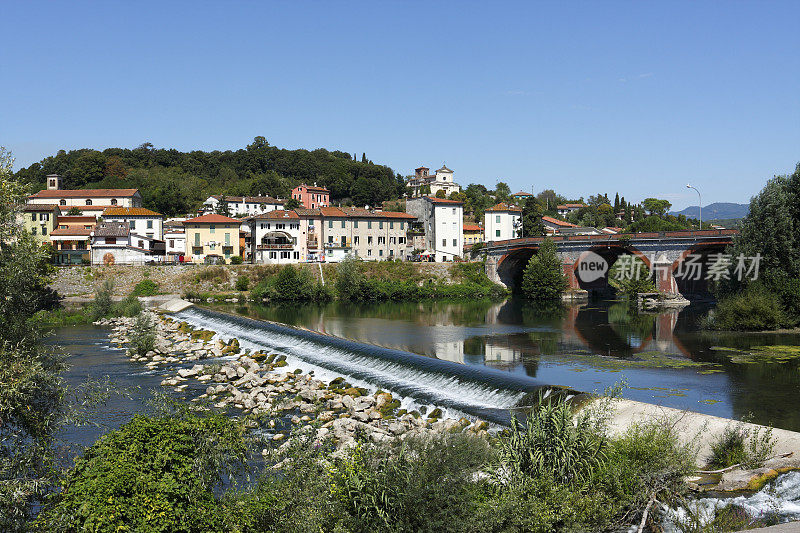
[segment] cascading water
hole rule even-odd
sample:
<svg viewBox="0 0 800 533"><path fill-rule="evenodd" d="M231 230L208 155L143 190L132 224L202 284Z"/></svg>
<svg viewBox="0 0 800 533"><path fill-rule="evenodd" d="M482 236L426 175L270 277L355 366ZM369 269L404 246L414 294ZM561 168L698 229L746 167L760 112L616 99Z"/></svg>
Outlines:
<svg viewBox="0 0 800 533"><path fill-rule="evenodd" d="M401 397L402 407L412 409L421 404L434 405L483 418L503 424L508 422L510 409L516 406L528 394L548 386L529 377L478 366L470 366L418 355L408 352L370 345L270 322L256 320L199 308L193 307L175 314L175 318L196 327L215 331L219 337L226 340L237 338L242 349L261 350L285 355L290 368L300 368L305 371L314 371L315 376L327 380L342 376L352 383L373 390L380 388Z"/></svg>

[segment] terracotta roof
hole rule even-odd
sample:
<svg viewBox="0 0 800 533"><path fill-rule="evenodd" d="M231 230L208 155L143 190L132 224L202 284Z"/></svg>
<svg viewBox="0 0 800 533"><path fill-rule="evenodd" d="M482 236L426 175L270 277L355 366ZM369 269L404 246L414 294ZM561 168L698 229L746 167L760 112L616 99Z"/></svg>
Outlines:
<svg viewBox="0 0 800 533"><path fill-rule="evenodd" d="M475 224L464 224L463 227L463 231L483 231L483 227L479 225Z"/></svg>
<svg viewBox="0 0 800 533"><path fill-rule="evenodd" d="M305 187L307 191L316 191L329 193L330 191L327 189L323 187L314 186L310 186L303 184L302 184L295 188L295 190L300 188L301 187Z"/></svg>
<svg viewBox="0 0 800 533"><path fill-rule="evenodd" d="M587 206L586 205L581 203L567 203L569 204L558 205L556 209L578 208L582 208Z"/></svg>
<svg viewBox="0 0 800 533"><path fill-rule="evenodd" d="M267 219L271 220L294 219L298 219L299 217L295 211L291 210L274 210L269 212L261 214L251 217L253 219ZM211 214L206 216L212 216Z"/></svg>
<svg viewBox="0 0 800 533"><path fill-rule="evenodd" d="M317 217L321 216L320 209L314 209L298 208L294 210L297 215L301 217Z"/></svg>
<svg viewBox="0 0 800 533"><path fill-rule="evenodd" d="M347 215L339 208L331 206L326 206L328 207L324 207L318 208L322 216L333 217L342 217Z"/></svg>
<svg viewBox="0 0 800 533"><path fill-rule="evenodd" d="M526 196L533 196L533 194L521 191L511 195L515 197Z"/></svg>
<svg viewBox="0 0 800 533"><path fill-rule="evenodd" d="M100 237L127 237L130 232L129 224L126 222L104 222L97 225L94 231L94 235Z"/></svg>
<svg viewBox="0 0 800 533"><path fill-rule="evenodd" d="M59 217L59 223L62 224L92 222L92 223L96 222L95 216L73 215L63 215Z"/></svg>
<svg viewBox="0 0 800 533"><path fill-rule="evenodd" d="M103 216L139 216L158 217L162 217L161 214L145 208L137 207L108 207L103 212Z"/></svg>
<svg viewBox="0 0 800 533"><path fill-rule="evenodd" d="M383 212L375 213L388 218L416 219L417 217L408 213L403 212L385 211L381 211Z"/></svg>
<svg viewBox="0 0 800 533"><path fill-rule="evenodd" d="M579 227L575 224L574 224L564 221L547 216L543 216L542 219L544 222L548 222L552 224L564 227Z"/></svg>
<svg viewBox="0 0 800 533"><path fill-rule="evenodd" d="M499 203L494 206L485 210L485 211L498 212L521 212L520 208L512 204L503 203Z"/></svg>
<svg viewBox="0 0 800 533"><path fill-rule="evenodd" d="M94 228L76 228L61 228L55 229L49 234L52 236L89 236L92 231L94 231Z"/></svg>
<svg viewBox="0 0 800 533"><path fill-rule="evenodd" d="M435 171L437 172L448 172L453 173L453 170L450 169L443 164L443 166L439 169Z"/></svg>
<svg viewBox="0 0 800 533"><path fill-rule="evenodd" d="M185 225L192 224L212 224L223 223L228 224L232 223L236 224L240 224L241 220L232 218L217 214L209 214L194 218L185 220L184 223Z"/></svg>
<svg viewBox="0 0 800 533"><path fill-rule="evenodd" d="M129 197L138 193L138 189L81 189L79 190L43 190L29 196L35 198L67 198L100 197Z"/></svg>
<svg viewBox="0 0 800 533"><path fill-rule="evenodd" d="M41 211L51 211L60 207L54 204L26 204L22 211L28 212Z"/></svg>
<svg viewBox="0 0 800 533"><path fill-rule="evenodd" d="M463 202L455 200L445 199L427 196L425 198L434 203L451 204L463 204Z"/></svg>

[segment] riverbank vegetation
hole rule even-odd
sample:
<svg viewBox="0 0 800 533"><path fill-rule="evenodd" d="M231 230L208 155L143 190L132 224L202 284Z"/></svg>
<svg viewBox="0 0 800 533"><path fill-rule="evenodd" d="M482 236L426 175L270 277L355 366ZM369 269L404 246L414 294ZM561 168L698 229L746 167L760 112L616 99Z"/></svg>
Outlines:
<svg viewBox="0 0 800 533"><path fill-rule="evenodd" d="M269 445L263 471L246 458L264 444L245 431L245 422L184 409L171 415L139 416L91 446L63 477L63 489L49 496L36 524L49 531L115 530L119 527L157 531L219 531L387 531L406 532L429 531L593 531L617 529L638 524L653 498L665 503L676 501L688 490L682 478L694 469L694 448L681 442L671 424L661 421L634 426L618 437L609 436L602 409L577 413L562 399L541 400L527 415L527 424L515 422L511 428L488 440L471 434L446 432L377 444L362 439L354 447L338 451L329 440L312 440L299 431L287 444ZM654 506L647 515L654 524L662 518ZM252 484L241 474L245 468L256 478Z"/></svg>
<svg viewBox="0 0 800 533"><path fill-rule="evenodd" d="M751 200L749 213L741 223L740 234L734 237L733 245L729 251L736 262L739 256L750 258L758 256L760 260L756 280L751 280L753 272L740 281L732 272L729 280L721 280L716 289L719 300L718 307L704 319L703 324L707 329L732 330L771 330L798 326L800 322L800 163L793 174L772 178L757 196Z"/></svg>

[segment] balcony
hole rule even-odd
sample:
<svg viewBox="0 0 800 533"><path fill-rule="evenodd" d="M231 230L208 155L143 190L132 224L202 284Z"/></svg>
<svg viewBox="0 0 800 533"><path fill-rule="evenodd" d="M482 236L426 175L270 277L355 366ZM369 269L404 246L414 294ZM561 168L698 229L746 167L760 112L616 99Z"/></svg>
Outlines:
<svg viewBox="0 0 800 533"><path fill-rule="evenodd" d="M329 242L324 245L326 249L347 249L352 248L351 240L347 240L343 242L342 241L336 242Z"/></svg>
<svg viewBox="0 0 800 533"><path fill-rule="evenodd" d="M257 245L256 250L291 250L294 248L294 244L288 243L290 244L278 243L269 243L265 244L261 244Z"/></svg>

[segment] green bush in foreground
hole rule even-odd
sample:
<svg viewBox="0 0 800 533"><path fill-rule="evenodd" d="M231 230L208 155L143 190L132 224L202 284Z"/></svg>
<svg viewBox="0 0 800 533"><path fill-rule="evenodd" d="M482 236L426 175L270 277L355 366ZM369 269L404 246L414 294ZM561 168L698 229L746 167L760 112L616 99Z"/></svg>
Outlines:
<svg viewBox="0 0 800 533"><path fill-rule="evenodd" d="M523 294L530 299L540 301L547 301L558 300L568 285L562 269L562 265L556 253L555 243L550 239L545 239L540 245L537 253L531 257L523 272L521 288Z"/></svg>
<svg viewBox="0 0 800 533"><path fill-rule="evenodd" d="M185 414L181 416L146 417L138 415L130 422L100 439L86 451L66 477L61 492L53 495L38 519L37 524L44 531L107 531L190 532L223 531L223 516L213 490L244 458L245 447L240 427L236 423L222 415L203 417Z"/></svg>
<svg viewBox="0 0 800 533"><path fill-rule="evenodd" d="M758 468L767 460L774 450L774 441L771 428L762 431L748 429L742 424L726 427L723 433L718 439L711 443L711 455L708 463L713 467L727 467L741 464L748 468Z"/></svg>

